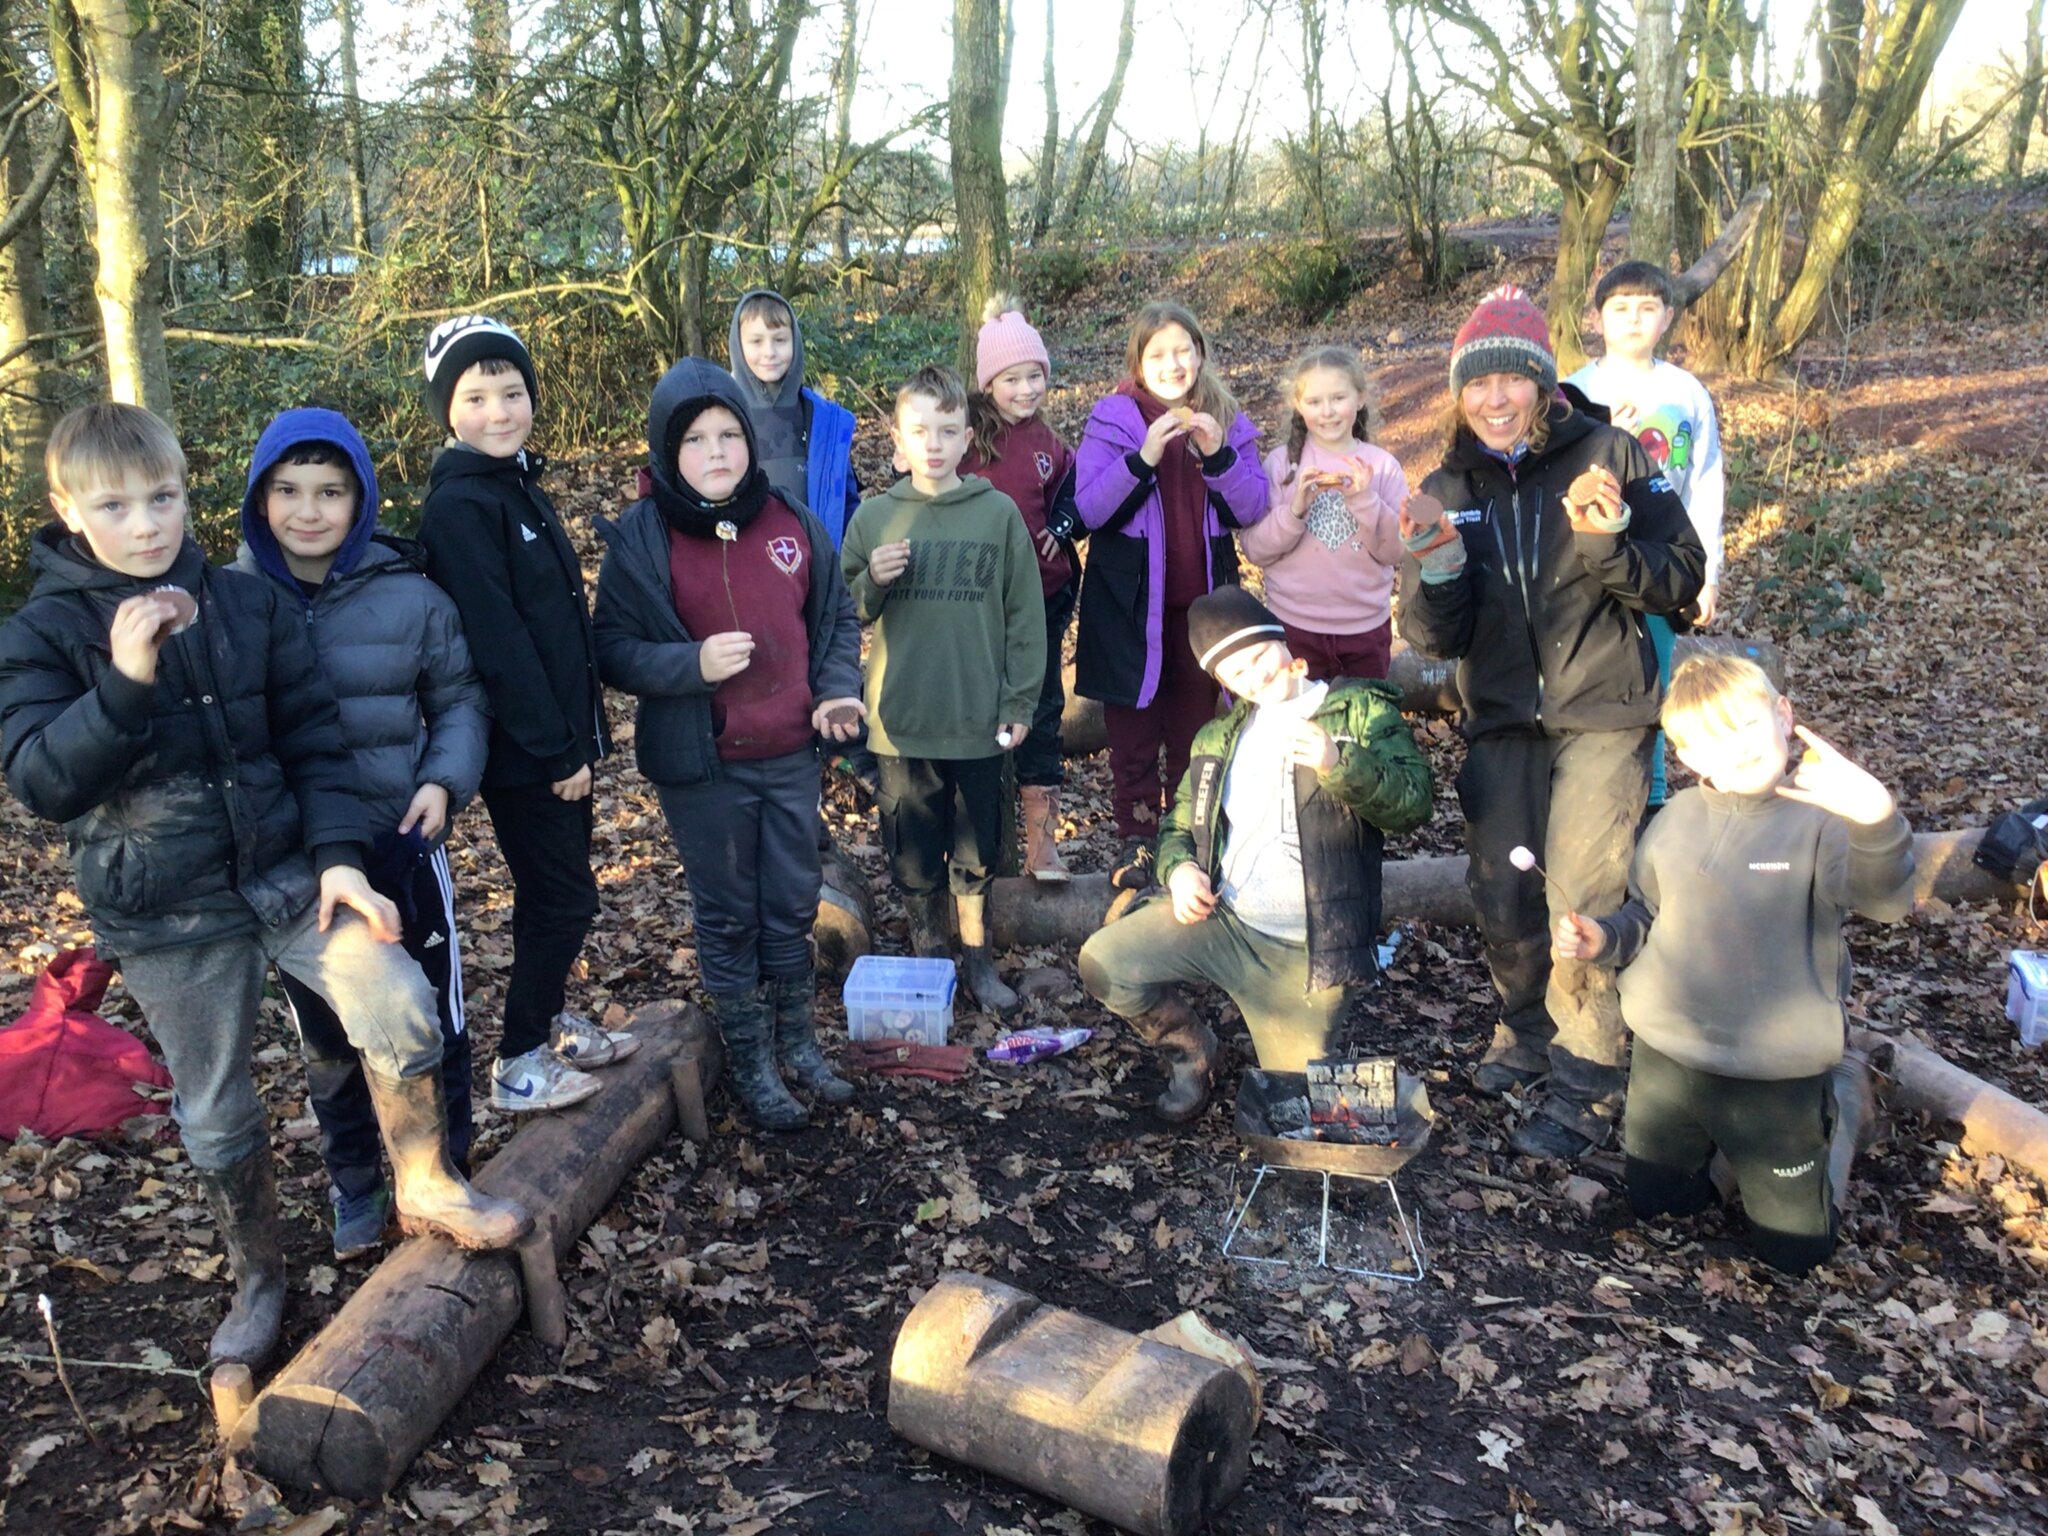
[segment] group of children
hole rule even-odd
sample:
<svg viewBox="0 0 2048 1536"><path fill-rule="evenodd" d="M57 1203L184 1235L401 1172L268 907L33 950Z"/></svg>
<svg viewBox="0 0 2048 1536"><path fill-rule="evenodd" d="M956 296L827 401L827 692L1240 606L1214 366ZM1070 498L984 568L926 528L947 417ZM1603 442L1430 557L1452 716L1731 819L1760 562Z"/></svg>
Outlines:
<svg viewBox="0 0 2048 1536"><path fill-rule="evenodd" d="M865 500L850 461L853 417L803 383L801 331L779 295L750 292L734 313L730 370L685 358L652 391L641 496L598 530L606 544L594 606L529 444L539 390L533 360L510 328L476 315L438 326L425 348L426 401L450 440L434 463L416 542L379 532L376 473L360 434L332 411L287 410L256 445L233 568L211 568L187 532L183 456L167 427L135 407L87 406L59 424L46 458L56 521L36 534L34 595L0 631L0 747L14 792L67 831L84 903L167 1056L188 1153L212 1203L238 1287L214 1357L260 1362L276 1345L284 1288L276 1193L249 1046L266 969L276 966L301 1034L342 1255L375 1247L390 1215L478 1248L516 1243L529 1216L468 1187L469 1043L445 841L453 817L480 796L513 879L513 956L488 1102L512 1114L580 1103L637 1043L568 1009L567 982L599 903L591 861L593 771L608 753L603 688L637 700L633 752L667 819L692 896L699 969L739 1105L757 1127L790 1130L853 1094L817 1046L812 928L819 891L819 747L871 784L915 953L951 954L975 1003L1002 1015L1018 1003L995 969L986 914L1012 760L1032 875L1059 880L1061 650L1075 611L1077 689L1105 705L1121 888L1148 894L1082 948L1083 985L1167 1057L1166 1117L1190 1120L1206 1105L1218 1043L1175 988L1207 980L1237 1000L1263 1066L1291 1071L1335 1048L1348 1001L1377 974L1382 840L1428 819L1432 786L1387 674L1398 575L1402 634L1421 651L1458 659L1468 757L1458 785L1500 1026L1475 1085L1536 1100L1516 1147L1571 1158L1603 1144L1622 1116L1624 1015L1637 1034L1624 1132L1631 1196L1643 1212L1697 1207L1714 1149L1730 1153L1766 1258L1804 1268L1832 1246L1845 909L1896 916L1910 886L1910 839L1882 787L1820 742L1785 780L1790 711L1748 663L1690 663L1666 696L1670 628L1713 612L1722 480L1710 400L1654 352L1673 311L1667 276L1637 262L1610 272L1597 296L1609 355L1561 387L1540 312L1511 289L1487 297L1457 338L1444 466L1411 496L1399 463L1372 443L1369 380L1355 351L1317 347L1289 370L1287 438L1265 456L1186 308L1148 303L1131 328L1124 381L1096 405L1073 452L1041 416L1053 372L1043 339L1012 303L994 303L979 334L973 387L932 366L902 386L890 427L901 480ZM1660 701L1675 750L1704 780L1637 838ZM1734 934L1750 962L1739 978L1714 958ZM1263 603L1239 585L1240 555L1263 571ZM1549 868L1539 882L1509 858L1532 846Z"/></svg>

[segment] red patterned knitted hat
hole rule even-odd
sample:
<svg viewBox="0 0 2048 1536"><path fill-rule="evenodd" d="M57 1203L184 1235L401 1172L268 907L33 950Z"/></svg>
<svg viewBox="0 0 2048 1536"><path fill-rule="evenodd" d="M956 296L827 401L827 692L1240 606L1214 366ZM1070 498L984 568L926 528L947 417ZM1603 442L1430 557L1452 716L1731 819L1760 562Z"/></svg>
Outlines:
<svg viewBox="0 0 2048 1536"><path fill-rule="evenodd" d="M1534 380L1543 390L1554 390L1557 383L1556 363L1545 315L1520 287L1506 283L1487 293L1455 336L1450 366L1450 387L1455 396L1471 381L1495 373L1519 374Z"/></svg>

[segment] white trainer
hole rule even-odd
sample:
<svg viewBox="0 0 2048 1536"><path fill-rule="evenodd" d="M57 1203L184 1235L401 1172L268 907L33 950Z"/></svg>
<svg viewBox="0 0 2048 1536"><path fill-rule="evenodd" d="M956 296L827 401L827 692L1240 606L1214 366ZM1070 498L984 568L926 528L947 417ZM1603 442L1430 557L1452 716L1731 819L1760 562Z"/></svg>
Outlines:
<svg viewBox="0 0 2048 1536"><path fill-rule="evenodd" d="M545 1044L519 1056L498 1061L493 1068L490 1101L492 1109L512 1114L558 1110L580 1102L598 1093L603 1085L596 1077L573 1068Z"/></svg>
<svg viewBox="0 0 2048 1536"><path fill-rule="evenodd" d="M551 1047L566 1063L580 1070L606 1066L625 1059L637 1051L641 1043L635 1034L623 1031L607 1031L581 1015L565 1011L555 1016Z"/></svg>

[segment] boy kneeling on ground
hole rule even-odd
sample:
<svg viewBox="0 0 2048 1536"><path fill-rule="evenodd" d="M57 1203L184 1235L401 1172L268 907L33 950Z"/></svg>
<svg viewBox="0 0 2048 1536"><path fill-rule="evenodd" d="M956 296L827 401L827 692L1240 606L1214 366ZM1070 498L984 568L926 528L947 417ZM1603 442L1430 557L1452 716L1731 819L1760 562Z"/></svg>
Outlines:
<svg viewBox="0 0 2048 1536"><path fill-rule="evenodd" d="M1914 864L1911 831L1884 785L1792 718L1791 707L1753 661L1709 654L1680 666L1662 705L1661 724L1678 759L1705 782L1674 797L1645 831L1635 853L1627 904L1603 919L1571 912L1557 921L1554 943L1559 955L1627 969L1618 983L1623 1017L1634 1036L1623 1130L1629 1200L1637 1217L1693 1214L1715 1200L1708 1164L1718 1148L1734 1170L1757 1255L1777 1270L1802 1274L1833 1253L1861 1114L1861 1064L1844 1060L1850 957L1840 929L1847 913L1893 922L1912 910ZM1794 731L1808 750L1788 775L1787 760Z"/></svg>
<svg viewBox="0 0 2048 1536"><path fill-rule="evenodd" d="M1382 681L1308 681L1286 645L1283 626L1255 596L1229 585L1198 599L1188 610L1190 644L1201 666L1238 701L1227 714L1202 726L1159 840L1157 868L1171 899L1139 906L1086 941L1078 960L1088 993L1169 1055L1170 1080L1157 1109L1177 1124L1199 1116L1208 1099L1218 1045L1212 1031L1194 1017L1173 983L1207 981L1227 991L1245 1018L1261 1068L1298 1073L1330 1048L1354 989L1377 975L1383 835L1414 830L1428 819L1433 801L1428 767L1400 713L1398 691Z"/></svg>
<svg viewBox="0 0 2048 1536"><path fill-rule="evenodd" d="M444 1047L431 986L402 948L397 909L372 889L361 868L371 837L333 692L322 676L301 615L272 581L210 566L186 530L185 457L169 427L144 409L100 403L73 411L51 433L45 461L56 521L33 535L34 591L0 631L0 756L11 788L34 813L64 824L79 892L103 954L116 957L175 1080L173 1109L233 1267L236 1299L210 1344L212 1359L261 1365L278 1343L285 1295L282 1234L266 1116L252 1077L253 1034L266 973L271 965L303 982L332 1009L362 1062L393 1167L401 1222L476 1249L512 1247L533 1225L520 1206L475 1193L449 1163L439 1065Z"/></svg>

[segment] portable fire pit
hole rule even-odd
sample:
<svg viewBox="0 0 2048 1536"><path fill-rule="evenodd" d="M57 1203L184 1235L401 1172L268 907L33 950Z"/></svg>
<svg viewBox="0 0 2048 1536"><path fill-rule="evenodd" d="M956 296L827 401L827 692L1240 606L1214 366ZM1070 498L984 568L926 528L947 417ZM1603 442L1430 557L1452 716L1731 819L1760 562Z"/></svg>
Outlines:
<svg viewBox="0 0 2048 1536"><path fill-rule="evenodd" d="M1258 1159L1251 1186L1234 1215L1222 1248L1223 1256L1244 1263L1286 1265L1289 1259L1236 1252L1242 1229L1270 1176L1309 1175L1321 1180L1316 1266L1410 1285L1427 1273L1419 1223L1404 1210L1394 1180L1396 1173L1426 1146L1434 1117L1422 1082L1406 1073L1396 1074L1397 1113L1387 1141L1333 1139L1347 1132L1311 1123L1307 1074L1250 1069L1242 1076L1236 1104L1236 1130L1248 1158ZM1336 1178L1382 1186L1392 1207L1392 1228L1413 1272L1330 1263L1331 1185Z"/></svg>

